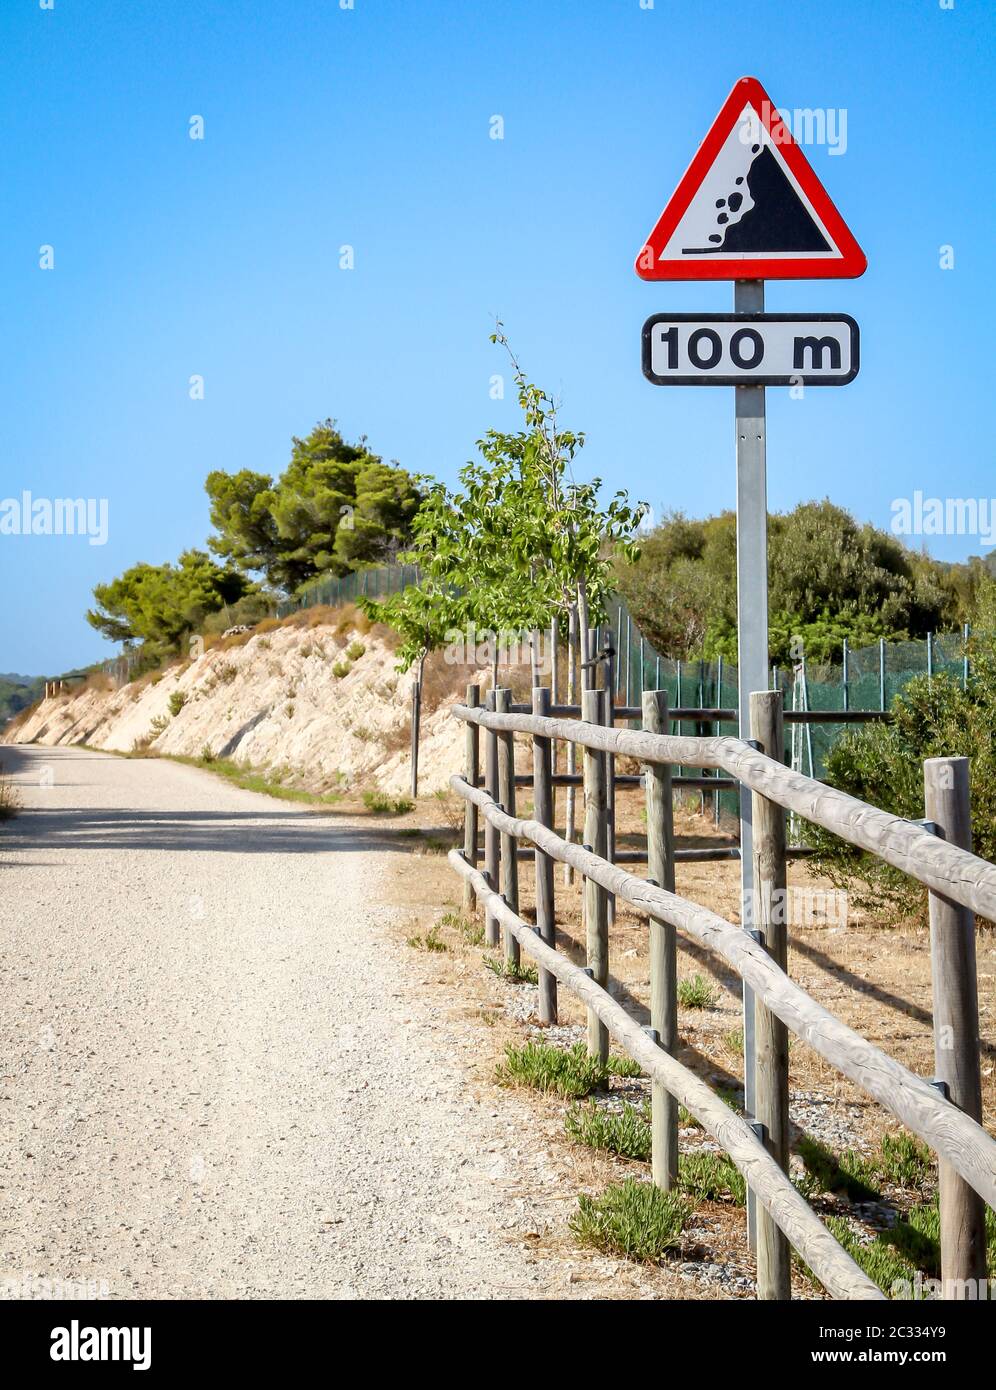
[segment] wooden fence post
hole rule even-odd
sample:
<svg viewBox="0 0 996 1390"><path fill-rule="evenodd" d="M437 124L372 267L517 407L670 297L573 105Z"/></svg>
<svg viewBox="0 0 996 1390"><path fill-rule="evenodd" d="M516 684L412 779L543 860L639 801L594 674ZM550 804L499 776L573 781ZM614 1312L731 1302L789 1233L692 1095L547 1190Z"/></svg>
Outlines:
<svg viewBox="0 0 996 1390"><path fill-rule="evenodd" d="M534 735L533 742L534 819L550 830L553 826L552 739ZM554 861L537 847L535 854L536 904L536 922L541 939L549 946L555 947ZM542 1023L557 1023L557 978L547 970L539 968L539 1018ZM532 711L536 716L549 717L551 702L551 690L537 686L532 692Z"/></svg>
<svg viewBox="0 0 996 1390"><path fill-rule="evenodd" d="M584 819L584 844L593 854L605 859L607 844L606 773L604 752L586 747L583 751ZM608 982L608 895L605 889L593 880L584 878L584 897L586 932L586 964L591 970L594 981L606 989ZM603 1062L608 1058L608 1032L596 1013L588 1009L588 1051ZM604 691L587 688L582 691L582 718L587 723L599 725L604 721Z"/></svg>
<svg viewBox="0 0 996 1390"><path fill-rule="evenodd" d="M936 1079L945 1083L949 1100L976 1121L981 1121L981 1091L975 931L973 912L931 891L929 895L935 1060ZM980 1281L987 1277L985 1210L981 1196L943 1159L939 1163L942 1298L952 1300L982 1297ZM924 761L925 815L936 826L937 832L950 843L970 851L972 847L968 758L960 757L938 758Z"/></svg>
<svg viewBox="0 0 996 1390"><path fill-rule="evenodd" d="M514 733L510 731L498 733L498 803L509 816L515 816L515 784ZM514 913L518 914L517 840L512 834L500 832L501 849L500 890L507 905ZM505 955L507 965L518 968L520 962L520 948L517 938L507 929L503 931ZM496 692L496 712L508 714L511 701L511 690L500 687Z"/></svg>
<svg viewBox="0 0 996 1390"><path fill-rule="evenodd" d="M475 788L479 782L479 725L467 720L465 728L465 750L466 754L465 779ZM468 799L465 803L464 853L469 863L476 868L478 855L477 847L478 837L478 807ZM463 904L464 912L469 915L475 911L476 895L470 880L464 880ZM480 701L480 690L478 684L468 684L466 691L466 705L473 709L478 708Z"/></svg>
<svg viewBox="0 0 996 1390"><path fill-rule="evenodd" d="M578 627L576 607L572 607L569 616L569 628L567 652L567 690L566 699L569 706L577 701L577 667ZM569 843L573 843L575 838L576 804L576 788L572 785L568 785L566 793L565 831L564 839ZM566 751L566 769L568 774L574 776L577 771L577 745L568 741ZM565 862L563 868L565 885L570 886L574 881L574 867Z"/></svg>
<svg viewBox="0 0 996 1390"><path fill-rule="evenodd" d="M650 918L649 925L651 1027L657 1034L660 1046L672 1057L675 1053L677 1041L677 984L676 931L673 925ZM671 765L647 764L645 768L646 788L648 877L660 887L672 893L675 888ZM669 1190L678 1178L678 1102L659 1081L653 1081L651 1099L652 1139L652 1177L655 1185ZM655 690L642 695L643 727L648 733L666 735L669 730L667 691Z"/></svg>
<svg viewBox="0 0 996 1390"><path fill-rule="evenodd" d="M615 861L616 839L616 761L614 756L606 754L607 843L606 857L611 864ZM605 697L603 712L606 727L614 730L614 657L611 638L611 626L607 626L602 667ZM608 922L611 929L616 919L616 894L610 894L608 900Z"/></svg>
<svg viewBox="0 0 996 1390"><path fill-rule="evenodd" d="M759 933L766 951L784 971L787 966L787 900L785 811L778 804L755 792L752 796L753 852L754 869L750 924ZM763 1126L763 1141L780 1167L788 1172L788 1028L759 999L755 999L755 1120ZM756 1250L759 1299L787 1299L791 1297L790 1252L787 1239L759 1203L756 1208ZM785 754L781 691L763 691L750 694L750 735L767 755L781 763Z"/></svg>
<svg viewBox="0 0 996 1390"><path fill-rule="evenodd" d="M485 822L485 876L492 891L500 893L500 838L498 829L486 817ZM485 787L490 797L495 801L499 800L498 775L497 733L492 730L485 730ZM488 946L497 946L499 939L499 923L491 912L486 909L485 918L485 939ZM496 708L496 689L491 689L487 697L487 710L493 713Z"/></svg>

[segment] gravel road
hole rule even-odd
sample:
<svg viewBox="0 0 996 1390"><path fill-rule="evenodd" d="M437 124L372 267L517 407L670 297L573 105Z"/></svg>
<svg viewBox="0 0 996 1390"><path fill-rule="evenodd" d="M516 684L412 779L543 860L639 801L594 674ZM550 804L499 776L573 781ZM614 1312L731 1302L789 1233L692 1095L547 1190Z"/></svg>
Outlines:
<svg viewBox="0 0 996 1390"><path fill-rule="evenodd" d="M475 1099L439 1046L437 1022L415 992L390 928L394 909L374 905L393 854L371 827L240 790L207 773L166 761L129 761L72 748L7 747L1 760L20 786L25 810L0 831L0 935L3 1128L0 1144L0 1281L27 1288L32 1280L99 1281L110 1298L406 1298L543 1296L564 1275L526 1253L509 1175L507 1117Z"/></svg>

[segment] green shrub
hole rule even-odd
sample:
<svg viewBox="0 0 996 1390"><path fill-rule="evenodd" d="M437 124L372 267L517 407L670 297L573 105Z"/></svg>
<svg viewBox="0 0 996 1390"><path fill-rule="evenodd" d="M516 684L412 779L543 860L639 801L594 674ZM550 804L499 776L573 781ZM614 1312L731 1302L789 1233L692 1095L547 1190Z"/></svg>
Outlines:
<svg viewBox="0 0 996 1390"><path fill-rule="evenodd" d="M344 678L349 673L352 668L350 662L346 661L337 661L332 666L332 674L338 679Z"/></svg>
<svg viewBox="0 0 996 1390"><path fill-rule="evenodd" d="M172 716L178 716L187 701L188 697L186 692L179 690L175 690L169 695L168 704L169 711Z"/></svg>
<svg viewBox="0 0 996 1390"><path fill-rule="evenodd" d="M695 1201L714 1200L731 1197L738 1206L746 1203L746 1186L744 1177L727 1155L705 1151L681 1155L679 1159L678 1182L679 1189Z"/></svg>
<svg viewBox="0 0 996 1390"><path fill-rule="evenodd" d="M890 813L913 820L923 817L922 760L936 756L965 756L970 758L972 829L974 852L989 861L996 859L996 712L996 655L991 638L979 635L970 644L971 673L967 689L944 673L913 678L891 702L892 723L872 724L846 730L826 758L826 779L829 784ZM810 862L813 872L825 874L836 886L850 888L858 905L879 913L887 923L926 914L926 890L898 870L849 845L822 828L804 823L806 841L818 851ZM996 585L986 580L980 590L980 631L996 628Z"/></svg>
<svg viewBox="0 0 996 1390"><path fill-rule="evenodd" d="M811 1193L843 1193L855 1201L880 1199L881 1194L874 1185L876 1166L874 1159L867 1159L849 1150L838 1158L822 1143L808 1135L803 1135L798 1142L797 1151L804 1164L808 1180L801 1185Z"/></svg>
<svg viewBox="0 0 996 1390"><path fill-rule="evenodd" d="M439 925L450 928L458 932L470 946L477 946L483 944L485 936L483 925L473 920L468 919L455 912L448 912L440 918Z"/></svg>
<svg viewBox="0 0 996 1390"><path fill-rule="evenodd" d="M684 1007L692 1009L703 1009L711 1007L717 1002L718 992L715 987L703 978L699 973L690 978L678 981L677 994L678 1003Z"/></svg>
<svg viewBox="0 0 996 1390"><path fill-rule="evenodd" d="M357 640L353 640L346 649L346 656L350 662L355 662L365 653L366 649L364 644Z"/></svg>
<svg viewBox="0 0 996 1390"><path fill-rule="evenodd" d="M846 1218L839 1216L828 1216L825 1221L828 1228L840 1244L855 1261L868 1277L879 1286L886 1295L891 1297L897 1284L912 1284L916 1273L913 1265L899 1255L879 1236L863 1242L854 1232Z"/></svg>
<svg viewBox="0 0 996 1390"><path fill-rule="evenodd" d="M604 1252L621 1255L630 1260L658 1263L679 1244L681 1234L691 1212L690 1204L679 1194L663 1191L650 1183L629 1179L622 1184L609 1187L599 1197L580 1196L577 1211L571 1219L570 1227L580 1242Z"/></svg>
<svg viewBox="0 0 996 1390"><path fill-rule="evenodd" d="M538 984L538 969L534 966L521 963L517 965L502 956L486 955L482 957L485 967L500 978L516 983Z"/></svg>
<svg viewBox="0 0 996 1390"><path fill-rule="evenodd" d="M607 1068L609 1073L618 1077L635 1079L642 1075L642 1069L639 1063L625 1055L617 1055L613 1054L608 1057Z"/></svg>
<svg viewBox="0 0 996 1390"><path fill-rule="evenodd" d="M940 1222L938 1206L934 1203L915 1207L881 1234L878 1239L916 1267L932 1277L940 1275Z"/></svg>
<svg viewBox="0 0 996 1390"><path fill-rule="evenodd" d="M379 791L368 791L363 793L363 801L365 808L375 814L393 814L400 815L409 813L414 807L414 802L406 798L393 798Z"/></svg>
<svg viewBox="0 0 996 1390"><path fill-rule="evenodd" d="M215 755L209 744L203 744L200 756L202 762L209 764L215 762Z"/></svg>
<svg viewBox="0 0 996 1390"><path fill-rule="evenodd" d="M633 1160L648 1162L651 1156L650 1106L645 1103L639 1107L624 1103L620 1111L609 1110L590 1101L587 1105L573 1105L565 1116L565 1129L569 1137L577 1142L593 1148L605 1150Z"/></svg>
<svg viewBox="0 0 996 1390"><path fill-rule="evenodd" d="M901 1132L893 1135L889 1133L882 1138L880 1149L880 1157L875 1160L877 1171L882 1178L896 1186L911 1189L921 1188L932 1175L933 1159L928 1146L911 1134Z"/></svg>
<svg viewBox="0 0 996 1390"><path fill-rule="evenodd" d="M414 935L406 938L406 942L411 948L434 953L446 952L448 948L439 935L439 923L432 926L424 935Z"/></svg>
<svg viewBox="0 0 996 1390"><path fill-rule="evenodd" d="M545 1093L554 1093L569 1098L581 1098L605 1086L609 1070L589 1053L581 1042L566 1050L543 1042L530 1041L521 1046L507 1045L505 1051L505 1060L496 1069L496 1080L500 1085L529 1087Z"/></svg>
<svg viewBox="0 0 996 1390"><path fill-rule="evenodd" d="M554 1092L569 1098L582 1098L595 1090L605 1088L609 1075L632 1075L630 1068L636 1065L627 1058L612 1055L604 1064L589 1054L584 1043L578 1043L565 1050L547 1043L530 1041L521 1047L507 1046L505 1061L497 1068L496 1077L500 1085L527 1086L546 1092Z"/></svg>

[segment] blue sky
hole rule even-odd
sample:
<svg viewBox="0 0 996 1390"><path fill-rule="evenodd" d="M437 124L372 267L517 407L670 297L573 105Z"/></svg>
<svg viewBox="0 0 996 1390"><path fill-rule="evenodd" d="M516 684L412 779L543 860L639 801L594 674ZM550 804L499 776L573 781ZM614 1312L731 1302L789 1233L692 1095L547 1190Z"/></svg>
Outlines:
<svg viewBox="0 0 996 1390"><path fill-rule="evenodd" d="M329 414L384 456L451 480L487 426L515 427L515 400L492 401L488 382L504 363L487 339L497 312L531 376L562 397L564 423L589 432L580 469L653 504L703 515L734 504L732 391L652 388L640 373L640 325L651 311L730 309L731 284L644 284L632 271L634 257L736 78L757 75L778 106L847 110L847 152L805 151L869 257L861 280L770 283L768 309L848 311L862 326L862 374L844 390L768 391L769 503L776 510L822 495L885 527L896 496L996 496L991 433L995 142L991 117L996 15L990 0L886 0L799 4L604 0L392 0L212 0L156 6L110 0L4 0L0 21L3 205L0 235L4 336L0 396L0 495L107 497L110 538L102 547L77 537L0 536L0 670L53 673L112 653L83 620L92 587L137 561L167 561L208 534L203 478L211 468L281 470L291 438ZM951 560L982 550L977 539L930 538L931 552ZM355 247L355 269L339 269L341 245ZM204 400L188 398L191 375L204 376ZM40 246L54 247L55 269L39 269ZM191 116L204 117L205 140L189 139ZM940 246L954 247L954 270L939 269ZM492 115L504 118L504 140L488 138Z"/></svg>

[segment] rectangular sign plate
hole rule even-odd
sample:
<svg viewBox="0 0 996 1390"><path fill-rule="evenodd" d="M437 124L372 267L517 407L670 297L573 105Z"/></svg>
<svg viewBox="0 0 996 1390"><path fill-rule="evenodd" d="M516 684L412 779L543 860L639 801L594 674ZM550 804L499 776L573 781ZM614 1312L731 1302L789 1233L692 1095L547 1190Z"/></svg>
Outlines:
<svg viewBox="0 0 996 1390"><path fill-rule="evenodd" d="M646 321L642 335L642 363L644 375L655 385L762 385L842 385L854 380L859 368L859 329L854 319L846 315L770 313L740 314L675 314L655 314Z"/></svg>

